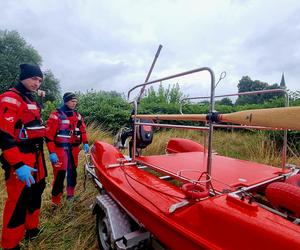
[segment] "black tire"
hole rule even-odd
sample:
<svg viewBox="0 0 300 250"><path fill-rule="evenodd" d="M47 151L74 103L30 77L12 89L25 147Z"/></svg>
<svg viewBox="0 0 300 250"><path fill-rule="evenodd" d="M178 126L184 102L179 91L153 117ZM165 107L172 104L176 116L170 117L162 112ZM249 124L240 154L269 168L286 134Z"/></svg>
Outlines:
<svg viewBox="0 0 300 250"><path fill-rule="evenodd" d="M99 248L102 250L112 250L116 248L112 247L111 238L111 234L109 222L107 216L103 213L98 212L96 218L96 231Z"/></svg>

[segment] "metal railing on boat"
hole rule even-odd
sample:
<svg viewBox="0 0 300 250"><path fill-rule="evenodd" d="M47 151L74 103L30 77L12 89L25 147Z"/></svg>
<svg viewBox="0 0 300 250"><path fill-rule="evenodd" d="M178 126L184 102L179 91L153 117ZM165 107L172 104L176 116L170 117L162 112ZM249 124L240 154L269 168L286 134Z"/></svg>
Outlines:
<svg viewBox="0 0 300 250"><path fill-rule="evenodd" d="M214 111L215 87L215 76L213 70L208 67L203 67L199 68L169 76L137 85L129 90L127 95L128 101L132 92L132 91L138 88L142 88L144 90L147 85L149 85L157 83L161 83L164 81L192 74L204 71L206 71L210 74L211 86L210 106L209 110L211 115ZM197 129L198 130L208 130L208 144L207 165L207 172L210 176L211 172L212 156L212 147L213 127L213 123L209 121L209 128L205 127L207 128ZM133 161L137 160L136 159L136 137L137 127L140 126L136 123L138 123L136 116L138 111L138 104L137 100L139 100L142 94L142 90L136 100L132 102L134 106L133 124ZM163 124L166 127L171 125ZM196 129L196 127L192 128L190 129ZM150 124L146 124L151 126L153 126ZM174 125L174 128L178 126ZM188 127L189 126L184 127L187 129Z"/></svg>
<svg viewBox="0 0 300 250"><path fill-rule="evenodd" d="M258 126L240 125L229 125L215 124L212 126L216 127L225 128L237 128L248 129L269 130L282 130L284 131L283 136L282 155L282 159L281 164L282 170L283 172L286 166L287 152L287 130L274 128ZM287 93L286 89L283 89L279 88L281 89L270 89L266 90L250 91L237 93L220 95L216 95L215 98L238 96L252 95L263 94L276 93L280 92L284 94L285 98L285 104L284 102L285 107L289 107L289 98L288 91ZM209 96L200 96L196 97L188 97L181 99L180 104L180 113L183 114L183 106L186 101L191 100L208 99L211 97ZM222 73L218 82L222 79Z"/></svg>
<svg viewBox="0 0 300 250"><path fill-rule="evenodd" d="M212 158L212 149L213 131L214 127L239 128L246 128L266 130L282 130L284 129L279 129L260 126L236 125L232 125L216 124L209 119L207 122L209 126L194 126L176 125L168 124L146 123L138 121L136 117L138 114L138 104L137 100L131 102L134 107L134 111L132 116L133 120L133 130L132 161L136 163L136 142L137 140L136 136L137 130L139 125L145 125L154 127L171 128L187 129L203 131L208 131L208 135L207 166L207 170L208 176L211 176ZM209 110L209 116L215 112L215 97L225 97L237 95L246 95L261 94L279 92L283 92L285 95L285 106L289 105L288 95L285 89L281 89L263 90L223 95L215 96L215 79L214 72L210 68L206 67L196 69L165 77L155 80L147 82L137 85L129 90L127 96L130 100L130 96L133 90L137 89L142 87L142 90L137 98L139 101L147 85L158 83L179 77L196 73L203 71L208 71L210 75L211 83L211 92L210 96L198 97L185 98L181 100L180 112L182 113L182 109L183 101L190 99L210 99ZM284 130L284 134L282 154L282 170L283 172L286 165L287 139L287 130ZM152 168L160 169L156 166L148 166ZM222 73L218 82L223 78ZM144 164L141 161L140 164ZM170 173L165 173L168 175Z"/></svg>

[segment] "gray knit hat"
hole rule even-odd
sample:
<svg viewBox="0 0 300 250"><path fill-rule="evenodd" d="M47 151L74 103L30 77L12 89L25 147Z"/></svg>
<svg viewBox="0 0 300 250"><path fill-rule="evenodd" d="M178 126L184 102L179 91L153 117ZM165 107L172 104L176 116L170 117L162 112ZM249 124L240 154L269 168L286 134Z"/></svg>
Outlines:
<svg viewBox="0 0 300 250"><path fill-rule="evenodd" d="M68 92L63 95L63 99L64 103L65 103L73 99L77 99L77 98L75 94L71 92Z"/></svg>

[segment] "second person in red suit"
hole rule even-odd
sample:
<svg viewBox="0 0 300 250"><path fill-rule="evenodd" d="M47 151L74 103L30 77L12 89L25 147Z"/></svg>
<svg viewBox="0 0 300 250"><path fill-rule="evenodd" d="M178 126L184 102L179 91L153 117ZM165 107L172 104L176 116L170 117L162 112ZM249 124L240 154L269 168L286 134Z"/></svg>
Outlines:
<svg viewBox="0 0 300 250"><path fill-rule="evenodd" d="M80 144L83 143L83 148L85 153L88 153L89 149L88 141L86 133L86 126L83 117L76 111L77 99L76 94L68 92L63 95L64 104L59 108L51 113L47 121L46 130L46 139L50 160L53 167L54 179L52 189L52 202L55 207L60 205L64 187L64 179L67 178L67 200L73 201L74 197L74 192L76 184L77 174L78 156L80 149Z"/></svg>

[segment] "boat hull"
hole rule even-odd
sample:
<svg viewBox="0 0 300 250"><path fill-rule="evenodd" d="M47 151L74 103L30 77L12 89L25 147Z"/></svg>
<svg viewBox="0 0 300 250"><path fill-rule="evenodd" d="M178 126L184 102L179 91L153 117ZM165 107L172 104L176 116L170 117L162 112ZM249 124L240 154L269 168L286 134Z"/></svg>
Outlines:
<svg viewBox="0 0 300 250"><path fill-rule="evenodd" d="M111 145L97 141L92 149L92 159L97 176L105 189L126 211L156 237L168 249L269 249L300 249L300 230L298 226L260 207L256 204L248 201L238 199L231 195L224 194L199 201L189 201L189 204L177 209L173 212L169 211L173 205L184 201L186 197L180 188L160 179L154 175L138 168L134 165L126 166L124 156ZM116 166L121 157L123 164Z"/></svg>

